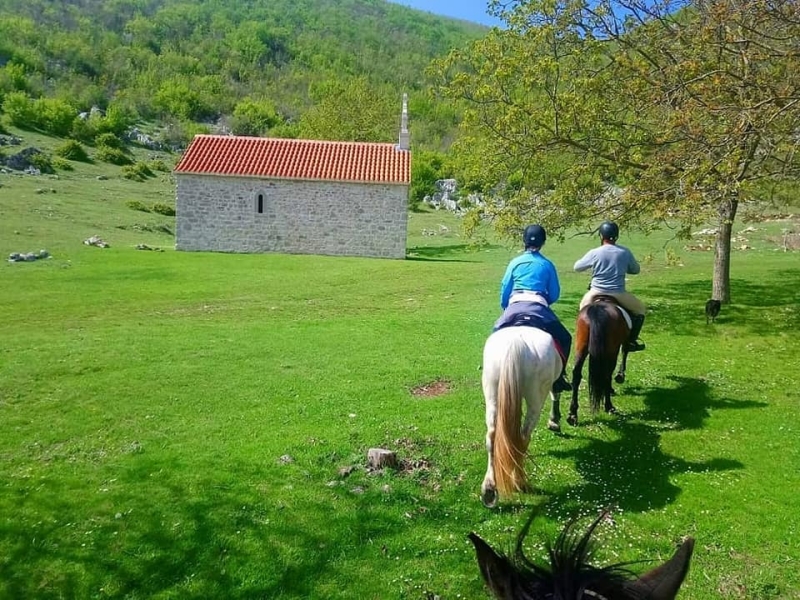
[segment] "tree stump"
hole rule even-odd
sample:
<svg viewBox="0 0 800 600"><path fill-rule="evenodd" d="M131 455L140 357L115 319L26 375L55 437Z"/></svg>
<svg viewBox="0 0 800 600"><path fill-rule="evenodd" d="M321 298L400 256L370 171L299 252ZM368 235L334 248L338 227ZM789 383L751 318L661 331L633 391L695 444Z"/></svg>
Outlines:
<svg viewBox="0 0 800 600"><path fill-rule="evenodd" d="M396 453L387 449L377 448L372 448L368 450L368 464L370 468L377 470L388 467L391 468L396 468L398 464Z"/></svg>

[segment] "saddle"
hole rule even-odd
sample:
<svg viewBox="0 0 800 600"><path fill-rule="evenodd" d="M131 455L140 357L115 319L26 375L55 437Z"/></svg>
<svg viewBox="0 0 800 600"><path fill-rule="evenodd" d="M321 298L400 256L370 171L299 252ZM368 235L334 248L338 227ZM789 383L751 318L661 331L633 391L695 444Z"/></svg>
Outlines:
<svg viewBox="0 0 800 600"><path fill-rule="evenodd" d="M617 299L611 296L607 295L598 295L593 298L592 304L602 302L611 304L615 306L619 311L625 320L629 330L632 328L632 320L629 312L620 305Z"/></svg>
<svg viewBox="0 0 800 600"><path fill-rule="evenodd" d="M505 318L501 317L495 325L495 330L506 327L525 326L536 328L550 334L553 340L554 345L563 363L566 364L567 356L557 338L547 331L547 323L540 313L537 312L533 306L533 310L511 315Z"/></svg>

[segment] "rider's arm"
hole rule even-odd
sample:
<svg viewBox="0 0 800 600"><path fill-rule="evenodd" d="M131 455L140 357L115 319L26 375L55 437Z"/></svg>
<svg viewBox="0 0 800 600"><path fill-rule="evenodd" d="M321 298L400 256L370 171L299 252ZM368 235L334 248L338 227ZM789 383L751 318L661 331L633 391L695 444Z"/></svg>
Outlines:
<svg viewBox="0 0 800 600"><path fill-rule="evenodd" d="M500 300L501 309L505 310L508 306L511 294L513 290L513 269L514 263L510 263L507 268L501 283Z"/></svg>
<svg viewBox="0 0 800 600"><path fill-rule="evenodd" d="M574 271L579 272L592 268L593 264L593 250L591 250L588 252L574 264Z"/></svg>
<svg viewBox="0 0 800 600"><path fill-rule="evenodd" d="M548 297L547 299L549 304L555 303L560 297L560 285L557 272L553 264L549 263L550 276L548 278L548 286L547 293Z"/></svg>
<svg viewBox="0 0 800 600"><path fill-rule="evenodd" d="M627 271L628 274L638 274L640 271L640 265L636 260L632 252L629 249L628 253L629 257Z"/></svg>

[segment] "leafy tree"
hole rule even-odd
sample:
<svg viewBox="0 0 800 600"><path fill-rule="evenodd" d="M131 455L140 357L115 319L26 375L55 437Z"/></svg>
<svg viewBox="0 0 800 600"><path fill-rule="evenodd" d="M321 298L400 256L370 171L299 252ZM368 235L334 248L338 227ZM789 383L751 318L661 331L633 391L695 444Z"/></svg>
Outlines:
<svg viewBox="0 0 800 600"><path fill-rule="evenodd" d="M271 128L280 122L280 118L273 103L266 99L256 99L249 97L239 102L236 106L233 112L233 124L232 122L233 133L240 135L251 135L256 136L265 134Z"/></svg>
<svg viewBox="0 0 800 600"><path fill-rule="evenodd" d="M495 189L497 200L490 203L487 214L503 232L517 231L523 221L539 220L559 228L568 225L595 225L602 218L613 218L649 228L666 219L677 219L686 235L695 224L715 220L718 225L712 291L714 298L730 301L730 243L733 224L742 203L764 207L763 187L795 178L800 170L797 129L800 112L800 4L792 0L566 0L493 1L494 9L508 21L507 30L495 30L465 51L454 51L435 71L444 94L466 101L465 135L460 148L479 148L482 157L467 161L477 177ZM522 185L506 185L508 173L522 173Z"/></svg>
<svg viewBox="0 0 800 600"><path fill-rule="evenodd" d="M162 83L155 95L153 101L154 107L161 111L163 115L176 117L183 120L190 120L199 121L213 113L213 109L206 103L199 90L188 78L175 78Z"/></svg>
<svg viewBox="0 0 800 600"><path fill-rule="evenodd" d="M186 147L196 134L207 134L211 132L208 126L186 121L169 120L161 135L161 141L172 147Z"/></svg>
<svg viewBox="0 0 800 600"><path fill-rule="evenodd" d="M397 138L400 125L401 98L399 93L395 95L383 88L377 88L369 83L364 76L343 81L328 81L311 91L317 103L301 117L299 126L301 137L312 139L370 142L385 142Z"/></svg>
<svg viewBox="0 0 800 600"><path fill-rule="evenodd" d="M11 124L21 127L32 127L36 119L33 107L33 103L27 93L20 91L15 91L5 95L2 106L3 111L7 116Z"/></svg>
<svg viewBox="0 0 800 600"><path fill-rule="evenodd" d="M431 195L436 191L435 185L438 180L447 178L450 174L446 166L446 158L444 154L430 151L419 151L414 154L412 165L410 195L410 205L413 211L420 206L426 196Z"/></svg>
<svg viewBox="0 0 800 600"><path fill-rule="evenodd" d="M24 66L20 64L11 62L0 68L0 104L2 104L4 96L9 92L16 91L29 92L29 87Z"/></svg>
<svg viewBox="0 0 800 600"><path fill-rule="evenodd" d="M74 107L66 101L55 98L37 98L33 103L33 126L42 131L50 133L54 135L64 137L68 135L71 130L76 111Z"/></svg>
<svg viewBox="0 0 800 600"><path fill-rule="evenodd" d="M132 111L122 104L118 102L112 102L106 109L104 113L98 111L91 114L87 120L87 130L91 133L91 137L97 137L97 144L103 144L100 141L101 136L105 139L110 136L119 140L123 135L135 122L135 116Z"/></svg>

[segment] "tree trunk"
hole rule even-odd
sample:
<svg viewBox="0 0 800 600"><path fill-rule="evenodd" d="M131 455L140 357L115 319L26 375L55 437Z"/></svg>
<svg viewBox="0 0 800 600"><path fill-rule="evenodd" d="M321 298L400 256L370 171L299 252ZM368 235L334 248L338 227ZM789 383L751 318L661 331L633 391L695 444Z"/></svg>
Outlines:
<svg viewBox="0 0 800 600"><path fill-rule="evenodd" d="M718 206L718 231L716 237L712 290L712 298L729 304L731 299L730 286L730 269L732 229L738 206L738 199L734 197L721 200Z"/></svg>

